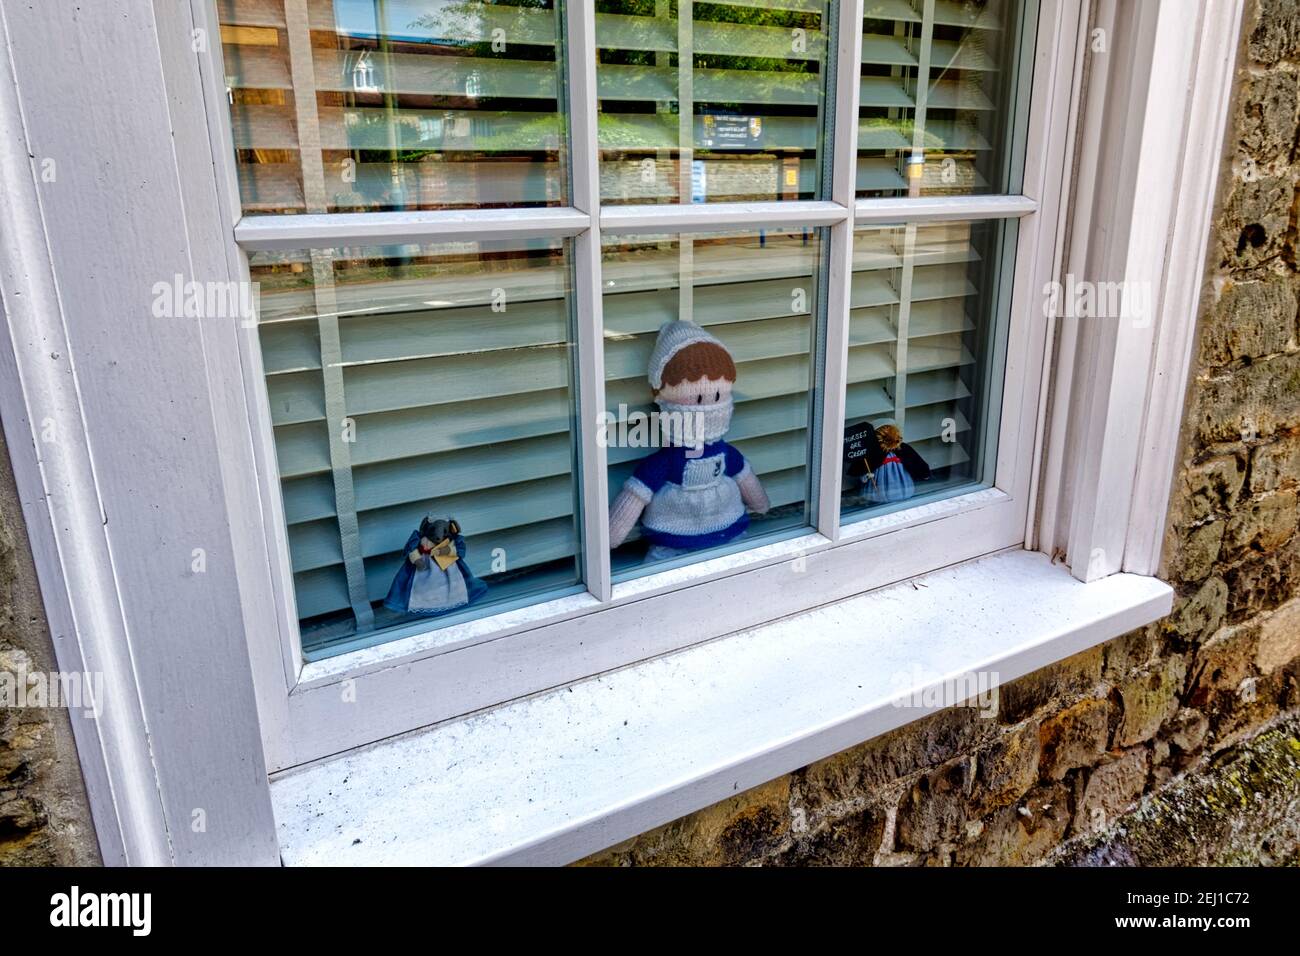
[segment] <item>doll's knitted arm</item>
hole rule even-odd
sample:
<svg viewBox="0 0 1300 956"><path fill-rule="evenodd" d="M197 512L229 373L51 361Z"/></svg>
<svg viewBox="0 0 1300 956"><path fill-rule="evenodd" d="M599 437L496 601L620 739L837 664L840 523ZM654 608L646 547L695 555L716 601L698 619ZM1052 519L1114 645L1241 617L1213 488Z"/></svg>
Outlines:
<svg viewBox="0 0 1300 956"><path fill-rule="evenodd" d="M765 514L770 509L770 500L760 481L747 461L742 469L735 479L739 487L742 500L748 509L758 514Z"/></svg>
<svg viewBox="0 0 1300 956"><path fill-rule="evenodd" d="M622 544L631 532L644 509L651 499L652 494L647 486L633 476L625 482L623 488L610 507L609 516L610 546L615 548Z"/></svg>

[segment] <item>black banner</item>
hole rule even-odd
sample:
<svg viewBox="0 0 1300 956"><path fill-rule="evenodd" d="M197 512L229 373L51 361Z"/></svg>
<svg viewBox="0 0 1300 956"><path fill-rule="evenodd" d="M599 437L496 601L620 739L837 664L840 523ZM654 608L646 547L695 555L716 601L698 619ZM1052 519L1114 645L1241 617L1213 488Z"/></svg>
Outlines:
<svg viewBox="0 0 1300 956"><path fill-rule="evenodd" d="M788 870L574 869L555 871L492 869L460 871L370 870L0 870L0 901L7 952L28 938L91 937L119 942L259 943L281 939L329 945L403 938L413 931L430 933L433 945L484 924L495 941L504 933L550 938L559 922L575 934L609 933L608 940L699 924L704 936L719 932L734 944L738 935L766 942L793 934L841 935L869 942L878 929L897 942L899 932L918 934L918 943L939 933L985 934L1014 928L1017 935L1041 929L1045 941L1064 933L1077 940L1116 933L1152 941L1195 933L1224 943L1261 929L1275 934L1290 928L1300 876L1295 869L1249 869Z"/></svg>

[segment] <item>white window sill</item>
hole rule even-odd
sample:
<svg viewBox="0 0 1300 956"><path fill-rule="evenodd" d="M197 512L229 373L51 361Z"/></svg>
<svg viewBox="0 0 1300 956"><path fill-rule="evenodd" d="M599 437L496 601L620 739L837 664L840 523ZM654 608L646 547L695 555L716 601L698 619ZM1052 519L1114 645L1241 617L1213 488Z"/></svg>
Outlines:
<svg viewBox="0 0 1300 956"><path fill-rule="evenodd" d="M924 689L947 685L966 674L984 674L994 687L1157 619L1170 611L1173 591L1155 578L1120 573L1085 585L1041 554L1014 550L979 559L381 743L277 776L271 786L283 861L288 865L465 864L500 862L546 864L569 862L917 719L938 706Z"/></svg>

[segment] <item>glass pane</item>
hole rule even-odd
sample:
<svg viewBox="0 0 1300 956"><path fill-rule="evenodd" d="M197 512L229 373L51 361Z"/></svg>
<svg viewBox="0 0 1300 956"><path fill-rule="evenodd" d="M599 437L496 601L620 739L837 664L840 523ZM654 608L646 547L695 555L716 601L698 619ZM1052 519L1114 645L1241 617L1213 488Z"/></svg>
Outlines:
<svg viewBox="0 0 1300 956"><path fill-rule="evenodd" d="M818 198L820 188L822 124L830 18L828 0L722 0L713 4L683 0L596 0L601 194L606 203L677 203Z"/></svg>
<svg viewBox="0 0 1300 956"><path fill-rule="evenodd" d="M813 414L821 239L817 230L770 230L757 232L699 235L652 235L604 238L603 271L607 411L604 434L608 450L613 571L630 576L651 567L687 563L809 524L810 428Z"/></svg>
<svg viewBox="0 0 1300 956"><path fill-rule="evenodd" d="M842 511L844 515L875 515L992 483L1008 316L1004 286L1009 288L1018 220L985 222L957 222L866 228L856 230L851 300Z"/></svg>
<svg viewBox="0 0 1300 956"><path fill-rule="evenodd" d="M1019 53L1027 39L1031 42L1037 3L1027 0L866 0L861 70L857 194L861 197L933 196L1019 192L1019 173L1010 160L1021 150L1013 144L1028 106L1027 79L1016 67L1023 62L1027 74L1031 56Z"/></svg>
<svg viewBox="0 0 1300 956"><path fill-rule="evenodd" d="M567 247L558 240L519 243L471 242L254 254L252 279L260 284L259 338L272 419L303 645L309 659L400 635L405 624L421 630L549 596L580 581L569 265Z"/></svg>
<svg viewBox="0 0 1300 956"><path fill-rule="evenodd" d="M298 213L566 205L565 119L562 107L561 0L277 0L217 0L243 209L245 213Z"/></svg>

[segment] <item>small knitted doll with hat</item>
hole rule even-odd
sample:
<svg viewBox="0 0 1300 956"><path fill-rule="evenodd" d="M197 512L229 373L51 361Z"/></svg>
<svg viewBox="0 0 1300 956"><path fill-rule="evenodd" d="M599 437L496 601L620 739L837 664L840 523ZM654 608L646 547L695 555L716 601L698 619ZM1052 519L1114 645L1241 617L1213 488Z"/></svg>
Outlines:
<svg viewBox="0 0 1300 956"><path fill-rule="evenodd" d="M873 504L892 503L909 499L915 493L915 482L930 479L931 471L924 459L909 445L903 441L900 429L895 424L882 424L865 442L865 457L872 471L866 479L866 499Z"/></svg>
<svg viewBox="0 0 1300 956"><path fill-rule="evenodd" d="M731 422L736 367L731 355L719 340L691 322L673 321L661 326L649 363L648 377L659 412L661 439L665 446L641 462L610 507L611 547L620 546L640 519L643 536L651 543L650 560L720 544L739 536L748 525L747 508L761 515L769 509L769 498L749 464L736 448L722 440Z"/></svg>

